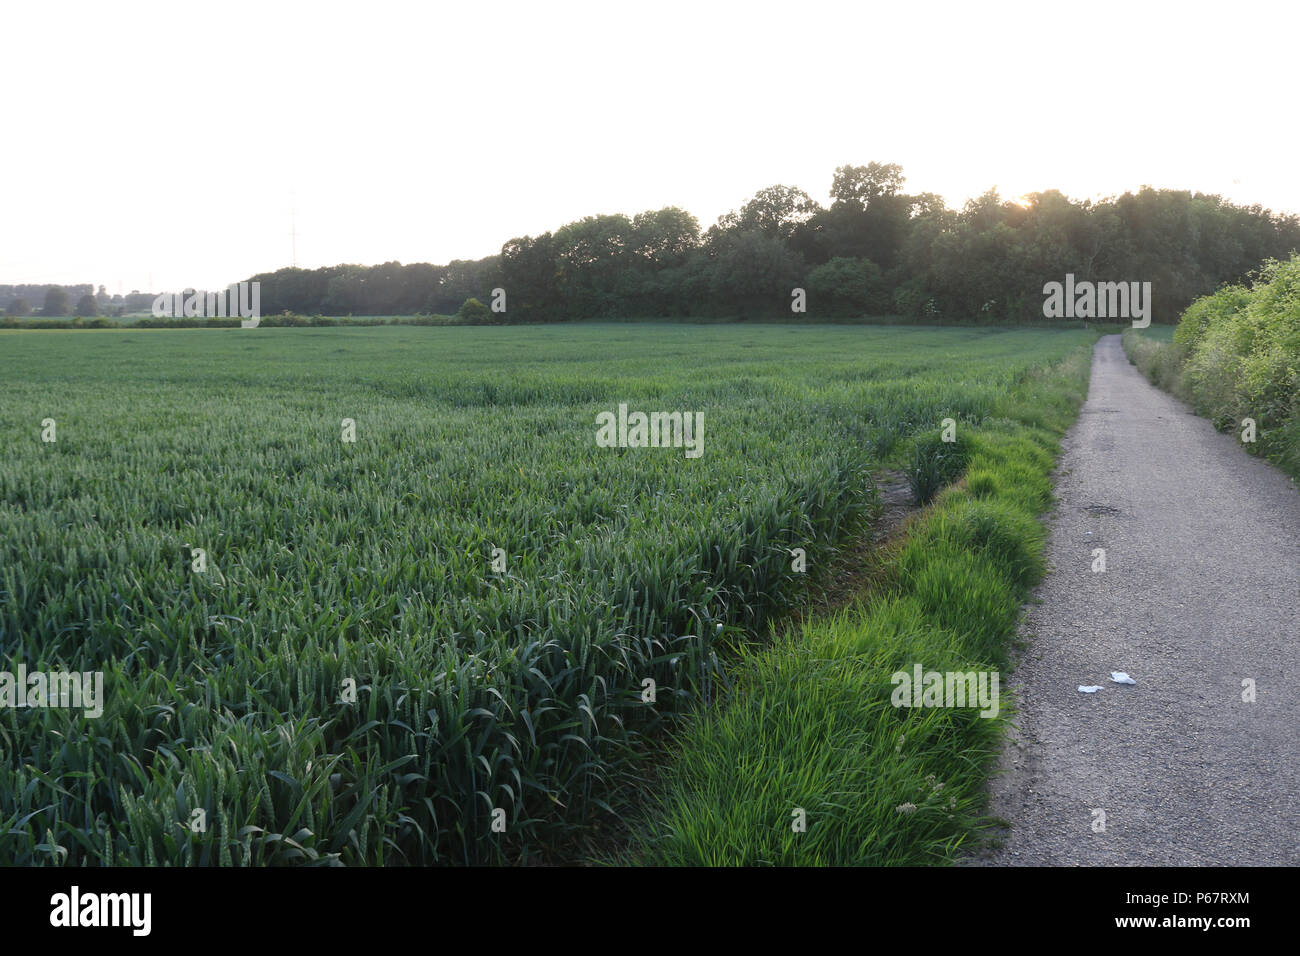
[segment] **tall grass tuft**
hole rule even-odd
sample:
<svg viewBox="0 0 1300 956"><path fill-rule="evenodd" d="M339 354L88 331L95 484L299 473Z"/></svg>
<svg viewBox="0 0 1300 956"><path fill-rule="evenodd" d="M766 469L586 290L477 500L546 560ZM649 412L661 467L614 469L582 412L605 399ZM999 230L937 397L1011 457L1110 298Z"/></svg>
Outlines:
<svg viewBox="0 0 1300 956"><path fill-rule="evenodd" d="M907 477L914 501L918 504L929 504L942 488L963 472L970 455L970 445L962 430L951 443L943 440L942 435L928 433L918 437L913 444L907 467Z"/></svg>

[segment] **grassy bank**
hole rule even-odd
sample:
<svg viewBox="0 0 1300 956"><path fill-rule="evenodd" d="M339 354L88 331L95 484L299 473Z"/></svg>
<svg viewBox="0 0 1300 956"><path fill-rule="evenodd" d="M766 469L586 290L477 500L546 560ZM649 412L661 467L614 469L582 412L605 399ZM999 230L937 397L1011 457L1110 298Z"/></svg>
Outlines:
<svg viewBox="0 0 1300 956"><path fill-rule="evenodd" d="M891 865L940 863L950 859L981 830L985 780L1001 740L1008 702L995 718L981 718L973 708L895 707L891 675L920 666L926 671L1003 672L1022 603L1042 573L1043 530L1037 518L1051 505L1051 471L1061 438L1086 395L1091 349L1081 346L1055 367L1028 375L991 415L969 428L964 480L944 491L894 554L886 578L855 604L826 618L815 619L768 647L749 650L730 694L684 729L651 811L639 825L634 861L653 864L744 865Z"/></svg>

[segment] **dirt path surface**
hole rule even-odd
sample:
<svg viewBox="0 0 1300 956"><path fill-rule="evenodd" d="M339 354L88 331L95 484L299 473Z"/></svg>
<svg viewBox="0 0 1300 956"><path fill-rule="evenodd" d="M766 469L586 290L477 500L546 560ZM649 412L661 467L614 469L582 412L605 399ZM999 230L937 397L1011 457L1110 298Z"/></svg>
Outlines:
<svg viewBox="0 0 1300 956"><path fill-rule="evenodd" d="M1009 684L1019 702L1018 731L992 784L992 812L1013 823L1001 848L970 862L998 865L1300 864L1300 493L1283 473L1242 451L1234 434L1220 434L1181 403L1150 385L1127 361L1117 336L1106 336L1095 346L1089 399L1066 439L1057 477L1058 504L1050 522L1049 569L1022 628L1027 645ZM1137 681L1133 687L1111 683L1111 671L1124 671ZM1096 548L1106 549L1106 572L1092 572ZM1255 681L1256 702L1243 702L1244 679ZM1078 685L1102 685L1096 694L1079 693Z"/></svg>

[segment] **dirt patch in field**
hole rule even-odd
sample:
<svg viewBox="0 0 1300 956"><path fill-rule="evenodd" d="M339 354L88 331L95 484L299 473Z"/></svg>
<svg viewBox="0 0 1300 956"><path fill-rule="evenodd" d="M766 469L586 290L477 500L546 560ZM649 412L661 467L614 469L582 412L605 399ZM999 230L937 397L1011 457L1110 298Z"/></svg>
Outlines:
<svg viewBox="0 0 1300 956"><path fill-rule="evenodd" d="M899 471L888 471L879 473L876 478L882 504L882 512L873 525L873 541L879 543L893 536L913 514L921 509L913 500L912 493L906 473Z"/></svg>
<svg viewBox="0 0 1300 956"><path fill-rule="evenodd" d="M818 615L846 606L864 593L874 590L887 572L897 545L906 538L906 529L912 518L922 510L913 500L906 473L895 470L882 470L873 475L880 498L880 510L869 523L836 558L833 569L806 610Z"/></svg>

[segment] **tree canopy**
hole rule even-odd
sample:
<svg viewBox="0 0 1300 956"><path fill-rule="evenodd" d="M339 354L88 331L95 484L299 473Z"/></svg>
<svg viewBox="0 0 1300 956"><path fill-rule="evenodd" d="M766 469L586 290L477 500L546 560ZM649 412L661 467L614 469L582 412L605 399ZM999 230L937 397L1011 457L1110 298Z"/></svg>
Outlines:
<svg viewBox="0 0 1300 956"><path fill-rule="evenodd" d="M515 237L504 243L499 255L441 266L425 264L342 265L313 270L285 269L261 275L263 311L337 315L454 314L468 298L488 302L495 287L508 294L507 321L549 321L573 318L738 317L789 316L793 288L807 289L807 316L895 315L913 319L1024 321L1042 317L1043 285L1072 273L1079 280L1152 282L1155 321L1171 322L1192 301L1228 282L1240 282L1267 258L1283 258L1300 248L1300 220L1255 206L1235 206L1219 196L1148 187L1098 202L1073 200L1053 189L1008 202L993 189L953 210L935 193L909 193L899 164L873 162L834 170L826 207L793 185L774 185L760 190L703 232L696 218L681 208L587 216L540 235Z"/></svg>

